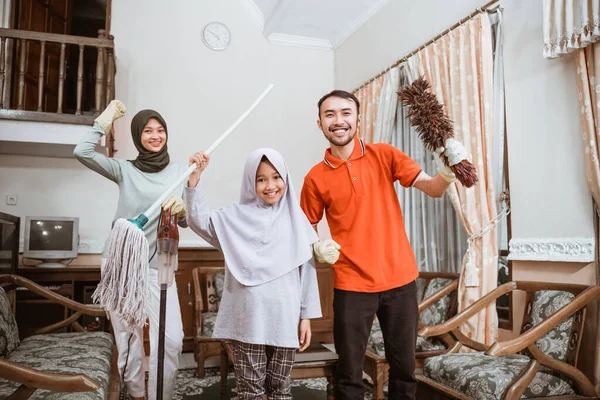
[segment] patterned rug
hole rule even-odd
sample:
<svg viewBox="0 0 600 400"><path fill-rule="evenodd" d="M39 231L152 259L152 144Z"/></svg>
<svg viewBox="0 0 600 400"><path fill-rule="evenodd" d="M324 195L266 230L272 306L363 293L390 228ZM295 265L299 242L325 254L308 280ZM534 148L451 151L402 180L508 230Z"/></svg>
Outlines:
<svg viewBox="0 0 600 400"><path fill-rule="evenodd" d="M207 368L205 377L200 379L195 376L195 369L188 369L178 371L173 400L195 400L220 399L220 377L218 368ZM325 378L292 380L292 395L295 400L310 400L327 399L326 390L327 382ZM226 399L235 399L235 378L232 372L228 377L228 381ZM365 400L373 400L372 386L365 382ZM128 396L122 396L122 398L128 398Z"/></svg>

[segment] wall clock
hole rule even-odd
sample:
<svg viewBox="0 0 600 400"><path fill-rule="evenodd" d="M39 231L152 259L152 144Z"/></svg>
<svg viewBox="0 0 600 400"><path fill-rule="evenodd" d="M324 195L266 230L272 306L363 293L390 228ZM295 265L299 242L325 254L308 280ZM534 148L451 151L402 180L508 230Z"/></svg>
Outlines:
<svg viewBox="0 0 600 400"><path fill-rule="evenodd" d="M202 33L202 37L203 41L207 47L213 50L219 51L224 50L229 46L231 39L230 31L225 24L218 22L209 22L204 28Z"/></svg>

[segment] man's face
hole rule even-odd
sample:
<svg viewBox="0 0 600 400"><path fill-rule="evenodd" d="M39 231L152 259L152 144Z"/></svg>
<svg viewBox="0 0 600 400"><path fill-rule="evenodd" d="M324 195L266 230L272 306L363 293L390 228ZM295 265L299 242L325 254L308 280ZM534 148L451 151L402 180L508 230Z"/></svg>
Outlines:
<svg viewBox="0 0 600 400"><path fill-rule="evenodd" d="M333 96L326 99L322 104L319 111L320 115L317 124L331 144L342 147L348 144L353 140L357 130L358 116L356 105L352 100Z"/></svg>

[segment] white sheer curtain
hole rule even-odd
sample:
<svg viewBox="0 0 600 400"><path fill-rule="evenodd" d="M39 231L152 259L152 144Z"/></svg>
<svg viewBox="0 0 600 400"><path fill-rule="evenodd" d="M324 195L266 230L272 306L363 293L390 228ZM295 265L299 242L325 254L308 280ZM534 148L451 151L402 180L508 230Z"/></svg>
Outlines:
<svg viewBox="0 0 600 400"><path fill-rule="evenodd" d="M584 47L600 38L600 0L543 0L543 20L544 54L544 58L555 58L563 54L569 53L576 49Z"/></svg>
<svg viewBox="0 0 600 400"><path fill-rule="evenodd" d="M416 257L419 271L461 272L462 260L467 248L467 235L447 195L440 199L434 199L415 189L406 189L397 184L397 191L403 212L406 232ZM390 143L411 157L423 168L424 172L432 176L438 172L432 154L425 149L416 131L410 124L406 116L404 107L398 103L397 111L396 124ZM399 72L400 85L409 84L419 76L404 63Z"/></svg>
<svg viewBox="0 0 600 400"><path fill-rule="evenodd" d="M399 86L399 68L395 67L386 73L384 81L379 98L379 104L377 116L373 134L373 143L383 142L386 143L390 143L394 125L396 120L396 113L398 101L397 91Z"/></svg>

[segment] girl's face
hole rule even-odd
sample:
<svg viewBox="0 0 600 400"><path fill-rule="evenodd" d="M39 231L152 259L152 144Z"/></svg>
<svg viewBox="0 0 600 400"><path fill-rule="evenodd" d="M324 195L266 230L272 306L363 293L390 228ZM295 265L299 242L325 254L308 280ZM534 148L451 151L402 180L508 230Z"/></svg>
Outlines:
<svg viewBox="0 0 600 400"><path fill-rule="evenodd" d="M142 132L141 137L141 142L144 148L151 152L158 153L163 148L167 141L167 136L166 131L162 124L158 120L154 118L150 118L148 122L145 126Z"/></svg>
<svg viewBox="0 0 600 400"><path fill-rule="evenodd" d="M258 196L266 203L270 205L274 205L280 200L284 193L286 188L283 178L269 161L261 161L257 170L256 177L256 191Z"/></svg>

